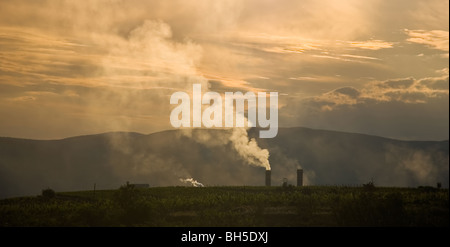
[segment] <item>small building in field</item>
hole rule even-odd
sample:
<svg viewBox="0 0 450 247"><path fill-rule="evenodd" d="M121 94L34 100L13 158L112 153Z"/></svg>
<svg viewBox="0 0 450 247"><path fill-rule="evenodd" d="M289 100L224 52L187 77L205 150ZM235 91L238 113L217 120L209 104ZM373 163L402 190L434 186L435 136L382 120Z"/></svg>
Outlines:
<svg viewBox="0 0 450 247"><path fill-rule="evenodd" d="M135 188L149 188L149 184L130 184L127 180L126 184L128 188L128 186L133 186Z"/></svg>

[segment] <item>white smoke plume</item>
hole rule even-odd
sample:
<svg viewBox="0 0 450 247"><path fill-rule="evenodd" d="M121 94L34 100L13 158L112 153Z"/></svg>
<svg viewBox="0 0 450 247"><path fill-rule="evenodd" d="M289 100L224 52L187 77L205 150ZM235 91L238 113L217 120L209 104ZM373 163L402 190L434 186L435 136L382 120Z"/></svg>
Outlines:
<svg viewBox="0 0 450 247"><path fill-rule="evenodd" d="M148 93L150 88L155 93L148 97L134 91L122 90L113 96L119 97L120 105L126 105L134 108L137 114L145 114L150 105L159 105L160 109L152 107L156 115L164 115L164 112L170 113L169 104L167 97L167 92L180 91L191 92L193 84L201 84L204 93L209 89L208 81L196 67L196 63L200 59L202 50L201 46L190 41L178 42L172 39L172 31L169 25L161 21L146 20L143 24L138 26L130 32L127 38L117 37L110 43L110 54L103 61L104 67L103 71L112 84L119 83L119 87L134 87ZM194 137L191 130L182 129L182 133L198 142L209 146L226 145L230 143L242 159L250 165L258 166L270 170L269 157L269 151L259 147L255 139L249 139L246 128L233 128L223 132L225 136L218 138L211 138L206 131L200 131ZM133 129L128 122L113 120L108 125L114 124L116 129ZM117 148L130 151L127 142L121 140L112 143L117 144ZM112 96L107 93L103 93L107 96L96 97L95 104L97 104L98 98L105 98L109 100ZM130 64L139 64L140 68L129 69ZM165 101L166 99L168 104L155 104ZM232 106L234 117L237 110ZM158 93L162 87L170 91L162 90ZM145 166L149 171L152 167ZM118 59L124 57L129 59ZM129 84L124 84L124 80ZM249 121L245 117L245 122ZM146 162L143 158L142 163ZM143 103L148 101L152 103Z"/></svg>
<svg viewBox="0 0 450 247"><path fill-rule="evenodd" d="M194 187L204 187L204 185L196 180L192 178L189 178L185 179L181 178L179 180L184 183L189 184L190 184Z"/></svg>
<svg viewBox="0 0 450 247"><path fill-rule="evenodd" d="M242 159L248 164L253 166L262 167L268 170L272 170L269 161L269 151L258 146L256 139L252 138L250 140L246 127L236 127L234 128L227 128L226 131L215 132L203 131L192 131L192 129L183 129L180 131L181 135L191 138L197 142L209 146L213 146L226 145L230 143Z"/></svg>
<svg viewBox="0 0 450 247"><path fill-rule="evenodd" d="M177 88L183 90L190 91L193 83L200 83L204 89L209 87L207 80L195 67L195 64L201 54L201 47L191 42L180 44L175 43L169 39L173 36L169 25L160 21L147 21L142 25L131 32L130 37L125 44L120 46L119 52L134 55L131 57L141 57L144 61L149 70L153 72L155 63L166 69L163 77L169 77L171 87ZM263 167L270 171L270 165L268 160L269 154L268 149L261 149L254 138L250 140L246 128L233 128L231 136L228 139L238 153L248 164ZM200 142L209 145L210 138L202 138ZM169 80L163 80L163 82L155 82L156 86L161 87ZM237 111L231 106L233 110L233 115ZM247 117L244 122L248 122ZM147 45L152 43L152 46ZM162 72L159 72L160 77Z"/></svg>
<svg viewBox="0 0 450 247"><path fill-rule="evenodd" d="M143 20L133 27L123 34L119 32L111 32L118 23L117 21L108 19L103 21L109 25L96 27L84 22L78 25L91 27L88 37L90 41L103 47L105 52L98 56L102 66L100 75L98 79L105 88L92 96L88 102L88 114L95 116L100 114L104 115L104 106L110 102L114 102L115 107L108 111L112 117L99 119L99 126L105 126L109 130L123 130L127 131L139 129L143 126L150 125L149 120L160 117L169 116L170 106L167 96L172 92L179 91L191 92L193 84L200 84L204 90L209 89L208 80L198 69L198 64L202 56L202 46L187 38L182 41L175 39L171 25L161 20ZM246 128L233 128L228 134L225 145L230 142L239 155L249 164L270 169L268 160L269 154L268 150L259 148L255 139L249 140ZM113 141L119 149L130 152L127 142ZM208 145L214 145L218 142L207 138L195 140ZM121 113L122 109L134 109L126 114ZM120 4L115 7L110 7L113 12L119 8ZM228 8L239 7L232 5ZM159 104L165 100L166 104ZM230 20L228 14L226 20ZM114 117L118 115L122 117Z"/></svg>
<svg viewBox="0 0 450 247"><path fill-rule="evenodd" d="M234 128L231 136L229 139L232 143L235 149L239 154L243 158L251 165L263 167L267 170L271 170L270 164L268 158L269 160L269 151L266 149L262 149L258 146L257 142L253 137L250 141L249 139L247 130L244 128Z"/></svg>

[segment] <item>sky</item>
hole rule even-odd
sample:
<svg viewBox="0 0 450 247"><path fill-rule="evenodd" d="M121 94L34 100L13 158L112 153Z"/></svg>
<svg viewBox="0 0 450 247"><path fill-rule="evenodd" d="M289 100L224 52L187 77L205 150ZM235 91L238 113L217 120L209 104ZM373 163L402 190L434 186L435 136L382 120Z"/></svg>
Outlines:
<svg viewBox="0 0 450 247"><path fill-rule="evenodd" d="M113 131L131 131L145 134L170 129L171 95L178 91L192 91L192 84L201 83L203 91L226 92L279 92L279 127L304 127L362 133L405 140L449 140L449 1L445 0L244 0L129 0L125 1L109 0L87 1L17 0L0 2L0 136L37 139L54 139Z"/></svg>

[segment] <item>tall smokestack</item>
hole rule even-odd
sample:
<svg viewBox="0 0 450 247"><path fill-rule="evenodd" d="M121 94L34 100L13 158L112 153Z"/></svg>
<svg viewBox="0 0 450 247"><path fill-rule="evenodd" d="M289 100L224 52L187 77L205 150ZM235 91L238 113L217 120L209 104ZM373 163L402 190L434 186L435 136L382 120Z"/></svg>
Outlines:
<svg viewBox="0 0 450 247"><path fill-rule="evenodd" d="M303 169L297 169L297 186L303 186Z"/></svg>
<svg viewBox="0 0 450 247"><path fill-rule="evenodd" d="M271 170L266 170L265 183L266 186L271 186Z"/></svg>

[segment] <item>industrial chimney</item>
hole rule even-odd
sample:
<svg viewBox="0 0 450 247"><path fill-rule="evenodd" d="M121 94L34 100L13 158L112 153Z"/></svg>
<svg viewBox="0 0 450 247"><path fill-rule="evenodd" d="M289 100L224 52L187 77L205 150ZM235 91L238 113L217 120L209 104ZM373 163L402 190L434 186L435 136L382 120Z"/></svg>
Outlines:
<svg viewBox="0 0 450 247"><path fill-rule="evenodd" d="M297 186L303 186L303 169L297 169Z"/></svg>
<svg viewBox="0 0 450 247"><path fill-rule="evenodd" d="M271 170L266 170L265 183L266 186L271 186Z"/></svg>

